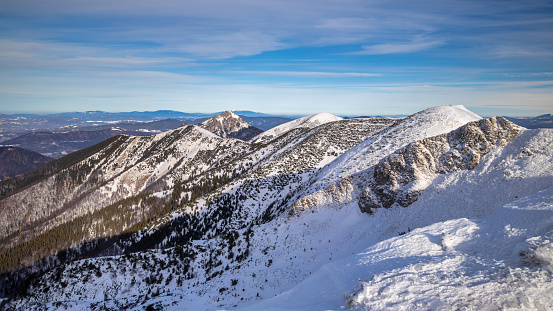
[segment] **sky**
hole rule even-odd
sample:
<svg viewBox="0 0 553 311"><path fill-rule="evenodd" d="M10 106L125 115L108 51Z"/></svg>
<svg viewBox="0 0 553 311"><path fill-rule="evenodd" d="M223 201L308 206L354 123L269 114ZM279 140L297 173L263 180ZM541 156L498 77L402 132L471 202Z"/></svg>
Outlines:
<svg viewBox="0 0 553 311"><path fill-rule="evenodd" d="M41 113L96 110L116 112L167 109L188 112L213 112L225 110L247 110L279 114L311 114L324 111L340 115L379 115L410 114L432 106L460 104L480 115L534 116L553 112L553 1L493 1L422 0L418 1L328 0L231 1L227 0L178 1L174 0L0 0L0 113Z"/></svg>

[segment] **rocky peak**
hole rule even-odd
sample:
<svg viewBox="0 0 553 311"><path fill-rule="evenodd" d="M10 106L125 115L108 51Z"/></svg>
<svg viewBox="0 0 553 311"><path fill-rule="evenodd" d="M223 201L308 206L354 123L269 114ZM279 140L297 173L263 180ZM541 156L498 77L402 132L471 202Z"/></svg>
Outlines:
<svg viewBox="0 0 553 311"><path fill-rule="evenodd" d="M232 111L228 110L226 111L225 111L219 115L220 117L227 118L231 118L242 119Z"/></svg>
<svg viewBox="0 0 553 311"><path fill-rule="evenodd" d="M197 125L223 138L236 138L244 140L247 140L262 132L262 131L250 125L239 116L233 112L228 110L220 114L209 118Z"/></svg>

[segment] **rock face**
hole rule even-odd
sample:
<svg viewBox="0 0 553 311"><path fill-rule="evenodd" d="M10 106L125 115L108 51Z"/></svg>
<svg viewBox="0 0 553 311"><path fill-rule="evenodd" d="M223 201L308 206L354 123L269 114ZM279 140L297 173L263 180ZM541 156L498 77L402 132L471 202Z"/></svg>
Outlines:
<svg viewBox="0 0 553 311"><path fill-rule="evenodd" d="M383 159L371 170L372 180L365 189L359 203L361 210L370 213L373 209L382 207L389 208L395 203L405 207L415 202L434 175L447 173L459 170L473 170L480 162L482 157L496 147L502 147L519 133L521 128L501 117L495 117L488 119L471 122L454 131L412 143Z"/></svg>
<svg viewBox="0 0 553 311"><path fill-rule="evenodd" d="M294 210L302 210L321 205L346 204L353 201L357 201L362 212L371 213L378 208L388 208L395 204L405 207L416 201L421 194L437 175L462 170L472 170L481 162L481 158L493 149L502 147L516 136L522 128L501 117L494 117L471 122L451 132L416 141L405 146L381 160L375 165L305 197L295 203Z"/></svg>
<svg viewBox="0 0 553 311"><path fill-rule="evenodd" d="M225 111L219 115L211 117L197 125L223 138L237 138L246 141L263 132L263 131L250 125L239 116L230 111Z"/></svg>

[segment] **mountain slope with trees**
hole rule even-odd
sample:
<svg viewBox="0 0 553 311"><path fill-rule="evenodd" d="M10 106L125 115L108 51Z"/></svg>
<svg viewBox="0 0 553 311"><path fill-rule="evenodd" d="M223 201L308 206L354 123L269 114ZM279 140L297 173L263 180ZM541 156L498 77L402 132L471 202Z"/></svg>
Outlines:
<svg viewBox="0 0 553 311"><path fill-rule="evenodd" d="M0 147L0 181L5 179L14 177L36 169L53 160L53 159L32 151L16 147Z"/></svg>

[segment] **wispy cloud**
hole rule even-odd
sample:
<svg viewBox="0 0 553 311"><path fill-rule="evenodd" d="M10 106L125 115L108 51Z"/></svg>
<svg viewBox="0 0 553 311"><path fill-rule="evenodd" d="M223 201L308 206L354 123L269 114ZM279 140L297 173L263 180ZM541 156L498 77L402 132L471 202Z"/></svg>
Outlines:
<svg viewBox="0 0 553 311"><path fill-rule="evenodd" d="M449 1L309 0L254 1L248 0L231 1L221 0L186 1L174 0L106 0L88 1L60 0L19 0L2 2L0 21L0 102L38 104L45 98L54 103L74 104L79 96L95 97L89 104L99 104L98 97L114 96L108 107L125 98L130 102L161 100L195 102L212 111L233 108L220 105L265 102L268 93L275 98L270 105L285 110L301 104L313 112L319 110L319 102L330 103L342 98L364 109L368 98L374 103L391 101L398 107L406 107L415 102L419 105L461 103L461 99L484 103L475 93L490 101L499 98L513 102L504 95L519 92L511 98L523 99L525 93L536 106L544 101L550 89L548 85L553 69L553 5L550 1L454 0ZM530 85L502 83L507 81L515 83L536 82Z"/></svg>
<svg viewBox="0 0 553 311"><path fill-rule="evenodd" d="M553 50L548 49L543 47L535 46L499 46L493 48L490 54L499 58L523 58L538 57L542 58L544 57L553 58Z"/></svg>
<svg viewBox="0 0 553 311"><path fill-rule="evenodd" d="M525 73L503 73L504 76L511 78L525 78L544 77L551 77L553 76L553 72L527 72Z"/></svg>
<svg viewBox="0 0 553 311"><path fill-rule="evenodd" d="M391 43L371 45L362 46L362 51L353 52L349 54L356 55L376 55L385 54L408 53L412 53L421 51L433 48L445 44L440 41L422 41L424 42L412 41L414 42L400 43Z"/></svg>
<svg viewBox="0 0 553 311"><path fill-rule="evenodd" d="M198 58L210 58L219 59L232 58L238 56L250 56L259 54L268 51L278 50L287 46L279 42L277 38L260 32L252 31L246 32L242 32L219 34L209 37L202 38L197 42L178 45L173 48L174 50L186 53Z"/></svg>
<svg viewBox="0 0 553 311"><path fill-rule="evenodd" d="M235 71L231 73L248 74L262 75L283 76L308 77L336 77L334 78L353 77L379 77L383 75L380 73L376 73L354 72L316 72L294 71Z"/></svg>
<svg viewBox="0 0 553 311"><path fill-rule="evenodd" d="M2 48L0 51L0 68L7 69L34 69L55 68L58 70L81 70L85 68L95 68L99 69L114 68L127 68L137 70L146 67L173 66L171 67L194 66L193 59L189 58L165 56L157 57L136 56L128 55L136 52L136 50L129 50L120 48L116 50L98 46L91 47L83 44L48 42L36 41L18 41L6 39L0 39L0 45Z"/></svg>

